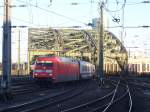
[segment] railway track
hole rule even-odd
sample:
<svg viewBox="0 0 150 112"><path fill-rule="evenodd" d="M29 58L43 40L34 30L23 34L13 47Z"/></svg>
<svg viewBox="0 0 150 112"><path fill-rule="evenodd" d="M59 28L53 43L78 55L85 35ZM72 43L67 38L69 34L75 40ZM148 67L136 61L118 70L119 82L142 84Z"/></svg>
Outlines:
<svg viewBox="0 0 150 112"><path fill-rule="evenodd" d="M124 86L126 91L121 95L120 91L119 93L118 91L118 96L117 93L118 89L116 92L114 95L114 96L107 106L102 112L131 112L132 108L132 99L130 90L128 84L123 84L123 86Z"/></svg>
<svg viewBox="0 0 150 112"><path fill-rule="evenodd" d="M116 88L104 96L81 104L73 107L62 110L60 111L63 112L103 112L131 112L132 108L132 100L130 90L128 85L129 84L124 81L120 80L116 83L118 84L115 83ZM33 111L37 112L42 112L43 109L47 108L52 111L50 112L55 112L54 108L53 107L54 105L58 105L66 101L74 98L77 96L82 94L86 88L87 86L88 85L84 83L84 84L74 86L75 88L68 90L67 90L63 92L57 93L53 95L45 95L40 98L29 101L24 103L18 104L0 109L0 112L33 112ZM18 89L16 86L16 90L18 91ZM119 109L115 107L120 107L120 109ZM22 84L25 86L27 85ZM29 89L32 90L32 88ZM23 93L21 92L20 92L21 94ZM122 109L124 110L121 110Z"/></svg>
<svg viewBox="0 0 150 112"><path fill-rule="evenodd" d="M132 93L133 103L134 104L133 107L132 112L149 112L150 108L149 106L150 96L150 91L149 82L146 81L146 83L144 78L144 80L140 79L141 80L137 79L133 79L135 80L129 80L129 85L131 89Z"/></svg>
<svg viewBox="0 0 150 112"><path fill-rule="evenodd" d="M32 80L31 76L27 75L21 75L19 76L11 76L11 80L12 84L19 83L17 82L22 82L22 83L26 81L31 81ZM1 82L2 77L0 75L0 84Z"/></svg>
<svg viewBox="0 0 150 112"><path fill-rule="evenodd" d="M37 85L33 79L29 76L16 76L14 77L15 76L11 77L12 81L11 79L11 87L12 95L15 96L21 95L25 94L39 91L44 90L46 89L41 88L38 86Z"/></svg>
<svg viewBox="0 0 150 112"><path fill-rule="evenodd" d="M86 84L85 83L80 86L75 86L74 88L67 90L63 92L52 95L50 94L40 98L32 100L33 101L26 102L24 103L11 106L1 109L0 108L0 112L13 112L11 111L16 112L31 112L39 110L43 108L45 108L51 105L54 105L60 102L62 102L66 100L70 99L82 93L83 92L83 88L86 88Z"/></svg>
<svg viewBox="0 0 150 112"><path fill-rule="evenodd" d="M29 79L25 80L27 79L23 80L24 79L16 81L13 82L11 87L12 93L12 95L16 96L19 95L30 93L41 90L42 89L38 86L37 85L32 79Z"/></svg>
<svg viewBox="0 0 150 112"><path fill-rule="evenodd" d="M128 97L129 106L127 110L129 111L127 112L131 112L132 106L132 102L131 95L129 89L130 88L126 85L123 85L120 87L124 86L123 90L120 90L124 93L121 95L120 96L120 92L119 92L117 96L117 91L119 91L121 91L118 89L120 89L119 87L121 84L119 80L118 82L115 89L109 93L102 97L100 97L91 101L85 103L71 108L61 111L62 112L110 112L108 111L113 112L117 112L115 108L114 110L114 105L116 105L118 101L119 102L120 102L124 100L124 99Z"/></svg>
<svg viewBox="0 0 150 112"><path fill-rule="evenodd" d="M59 102L53 105L49 105L49 107L45 108L44 108L41 110L35 111L38 112L50 112L48 111L53 112L60 112L65 109L69 107L73 107L72 106L82 102L85 102L89 99L93 97L95 97L97 96L91 93L93 93L92 90L95 90L97 88L98 91L100 90L96 87L100 87L97 85L96 85L95 81L90 81L83 89L82 87L81 93L71 98L64 101ZM99 92L97 93L101 94Z"/></svg>
<svg viewBox="0 0 150 112"><path fill-rule="evenodd" d="M135 86L137 87L135 88L138 88L141 89L139 88L144 89L150 89L150 81L145 80L147 81L139 79L129 79L129 81L128 81L130 85Z"/></svg>
<svg viewBox="0 0 150 112"><path fill-rule="evenodd" d="M34 83L30 84L24 85L20 85L12 86L12 95L15 96L26 94L40 91L48 89L49 88L41 88Z"/></svg>

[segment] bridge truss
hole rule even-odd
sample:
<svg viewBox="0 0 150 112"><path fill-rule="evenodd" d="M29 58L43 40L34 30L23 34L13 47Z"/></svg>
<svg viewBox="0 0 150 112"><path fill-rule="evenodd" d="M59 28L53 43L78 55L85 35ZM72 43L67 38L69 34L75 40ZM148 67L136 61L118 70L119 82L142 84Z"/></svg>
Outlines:
<svg viewBox="0 0 150 112"><path fill-rule="evenodd" d="M96 30L86 30L66 29L61 29L41 28L29 28L29 39L28 43L29 48L28 49L29 58L29 63L35 62L34 61L35 57L41 55L53 55L70 57L86 60L96 64L98 55L97 53L97 49L98 39L99 38L98 34ZM125 48L118 38L112 33L107 31L105 31L104 34L104 63L111 63L112 61L118 64L121 70L124 70L126 65L127 65L128 59L128 57L127 52Z"/></svg>

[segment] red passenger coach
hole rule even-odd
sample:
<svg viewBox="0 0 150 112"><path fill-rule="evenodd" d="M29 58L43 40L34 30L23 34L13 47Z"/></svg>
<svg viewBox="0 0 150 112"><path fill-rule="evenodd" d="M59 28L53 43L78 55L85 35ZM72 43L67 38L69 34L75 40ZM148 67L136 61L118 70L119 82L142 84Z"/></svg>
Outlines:
<svg viewBox="0 0 150 112"><path fill-rule="evenodd" d="M61 82L75 80L79 80L80 75L79 70L80 72L79 68L79 64L78 61L70 58L60 57L51 57L45 56L47 57L39 57L37 58L35 63L35 67L33 71L33 78L38 79L46 79L50 80L54 82Z"/></svg>

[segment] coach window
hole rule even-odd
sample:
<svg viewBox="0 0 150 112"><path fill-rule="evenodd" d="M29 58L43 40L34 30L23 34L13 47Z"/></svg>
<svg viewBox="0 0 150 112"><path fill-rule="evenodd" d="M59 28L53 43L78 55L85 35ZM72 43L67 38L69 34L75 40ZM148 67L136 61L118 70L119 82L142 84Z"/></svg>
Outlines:
<svg viewBox="0 0 150 112"><path fill-rule="evenodd" d="M138 69L137 67L138 72L140 72L140 64L137 65Z"/></svg>
<svg viewBox="0 0 150 112"><path fill-rule="evenodd" d="M149 64L147 64L147 71L149 71Z"/></svg>
<svg viewBox="0 0 150 112"><path fill-rule="evenodd" d="M135 71L137 74L137 64L135 64L134 68L135 66Z"/></svg>
<svg viewBox="0 0 150 112"><path fill-rule="evenodd" d="M143 73L146 69L146 64L142 64L142 71Z"/></svg>

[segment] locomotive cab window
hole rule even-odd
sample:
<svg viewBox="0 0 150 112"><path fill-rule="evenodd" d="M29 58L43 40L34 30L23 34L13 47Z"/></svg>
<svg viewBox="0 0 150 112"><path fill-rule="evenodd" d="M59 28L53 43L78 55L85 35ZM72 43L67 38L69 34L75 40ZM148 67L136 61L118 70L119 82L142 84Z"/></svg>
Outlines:
<svg viewBox="0 0 150 112"><path fill-rule="evenodd" d="M39 66L52 67L53 67L53 63L51 62L36 62L36 65Z"/></svg>

